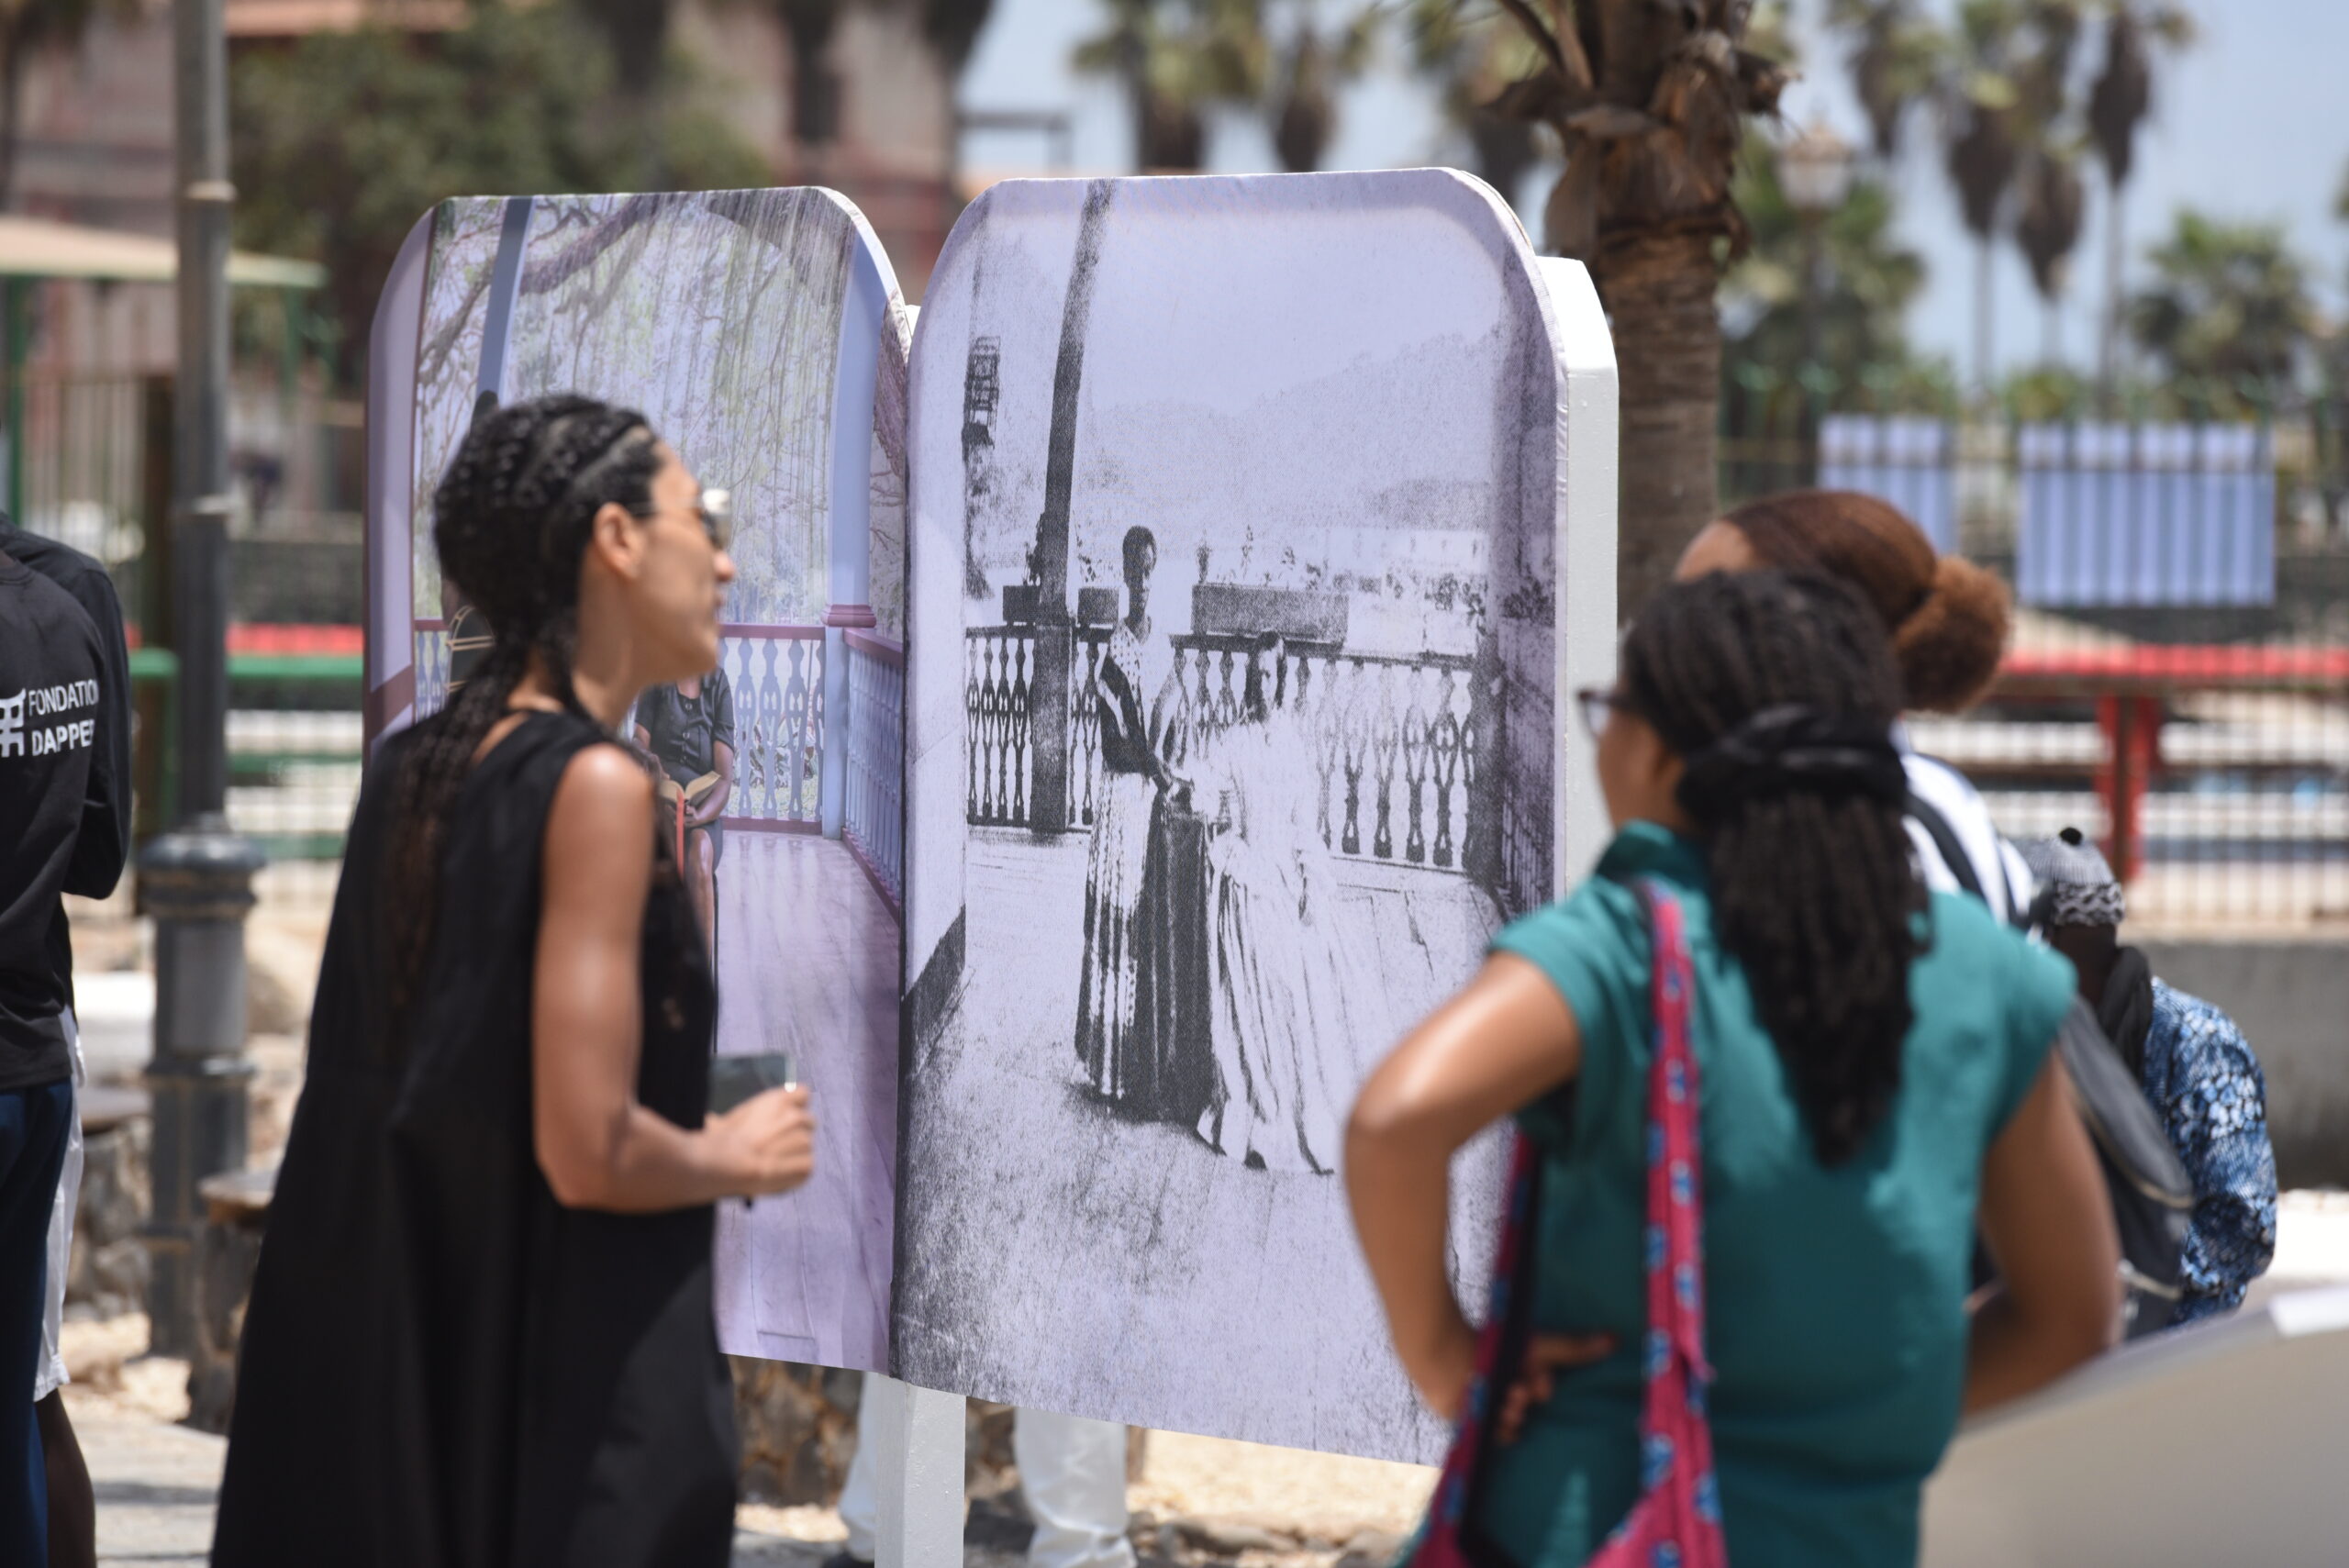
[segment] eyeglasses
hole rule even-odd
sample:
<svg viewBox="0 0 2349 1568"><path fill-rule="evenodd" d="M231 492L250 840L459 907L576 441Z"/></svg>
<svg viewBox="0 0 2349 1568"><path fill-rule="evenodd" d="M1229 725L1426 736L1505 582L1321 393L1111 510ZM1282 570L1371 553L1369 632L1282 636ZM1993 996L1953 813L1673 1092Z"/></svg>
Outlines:
<svg viewBox="0 0 2349 1568"><path fill-rule="evenodd" d="M730 492L724 489L709 488L700 491L691 513L702 525L712 544L721 551L730 550L734 521ZM653 506L629 509L634 516L649 518L660 515L661 508Z"/></svg>
<svg viewBox="0 0 2349 1568"><path fill-rule="evenodd" d="M1629 712L1632 711L1625 701L1608 688L1586 687L1575 691L1575 697L1584 727L1591 737L1596 739L1603 735L1613 714L1618 711Z"/></svg>

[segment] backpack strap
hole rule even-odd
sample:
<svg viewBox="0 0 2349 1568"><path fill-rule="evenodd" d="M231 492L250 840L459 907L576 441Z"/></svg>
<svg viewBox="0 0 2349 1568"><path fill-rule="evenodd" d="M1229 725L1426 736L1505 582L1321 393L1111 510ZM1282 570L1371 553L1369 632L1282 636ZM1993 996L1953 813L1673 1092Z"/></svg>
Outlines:
<svg viewBox="0 0 2349 1568"><path fill-rule="evenodd" d="M1987 905L1987 897L1977 871L1946 816L1912 787L1905 790L1901 807L1906 815L1922 828L1962 891ZM2010 880L2007 877L2001 855L2000 878L2006 906L2005 920L2017 929L2028 930L2033 923L2032 911L2021 906Z"/></svg>
<svg viewBox="0 0 2349 1568"><path fill-rule="evenodd" d="M1920 826L1933 843L1943 862L1964 893L1987 903L1986 894L1970 859L1946 817L1912 787L1905 790L1902 804L1903 812Z"/></svg>

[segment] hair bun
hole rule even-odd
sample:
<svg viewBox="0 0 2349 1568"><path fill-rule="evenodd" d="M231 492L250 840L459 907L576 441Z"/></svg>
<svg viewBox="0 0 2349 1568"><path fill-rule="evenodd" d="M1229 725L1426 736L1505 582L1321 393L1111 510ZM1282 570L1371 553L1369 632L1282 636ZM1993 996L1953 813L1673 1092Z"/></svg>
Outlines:
<svg viewBox="0 0 2349 1568"><path fill-rule="evenodd" d="M1959 557L1946 554L1937 561L1931 587L1922 602L1898 625L1892 639L1909 707L1945 713L1960 712L1980 699L1996 676L2011 628L2010 597L2006 584L1992 573Z"/></svg>

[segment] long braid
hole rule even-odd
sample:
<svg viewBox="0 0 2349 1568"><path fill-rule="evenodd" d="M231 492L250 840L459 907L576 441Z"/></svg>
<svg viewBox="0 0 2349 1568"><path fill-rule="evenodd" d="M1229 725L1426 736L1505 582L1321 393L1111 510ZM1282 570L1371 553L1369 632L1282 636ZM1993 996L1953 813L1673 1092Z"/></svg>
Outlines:
<svg viewBox="0 0 2349 1568"><path fill-rule="evenodd" d="M1822 1163L1846 1161L1887 1112L1899 1085L1901 1046L1912 1020L1907 973L1923 946L1919 919L1926 900L1898 809L1868 795L1795 790L1740 801L1713 821L1703 823L1719 938L1746 971L1758 1013L1785 1062ZM1685 757L1758 712L1798 704L1890 728L1898 710L1899 677L1875 615L1853 592L1829 580L1768 572L1709 577L1668 590L1653 601L1625 642L1622 671L1625 701Z"/></svg>
<svg viewBox="0 0 2349 1568"><path fill-rule="evenodd" d="M486 620L494 639L480 666L448 707L418 723L397 773L389 848L393 1008L405 1017L421 981L435 928L448 817L484 739L508 711L508 702L536 656L564 708L587 717L573 686L580 565L596 514L607 503L644 508L659 465L656 440L640 414L572 395L521 402L489 413L470 430L434 495L434 540L443 569Z"/></svg>

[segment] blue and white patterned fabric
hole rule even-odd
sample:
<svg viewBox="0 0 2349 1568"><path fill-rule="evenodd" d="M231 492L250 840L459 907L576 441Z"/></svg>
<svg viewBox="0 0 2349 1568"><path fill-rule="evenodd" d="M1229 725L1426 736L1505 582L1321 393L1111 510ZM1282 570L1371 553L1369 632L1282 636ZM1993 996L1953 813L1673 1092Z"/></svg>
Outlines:
<svg viewBox="0 0 2349 1568"><path fill-rule="evenodd" d="M2176 1321L2183 1324L2217 1315L2239 1307L2248 1284L2266 1270L2273 1256L2277 1232L2277 1177L2266 1120L2263 1071L2238 1027L2221 1009L2156 980L2154 984L2154 1018L2145 1043L2143 1084L2193 1183L2197 1198L2184 1251L2184 1296Z"/></svg>

